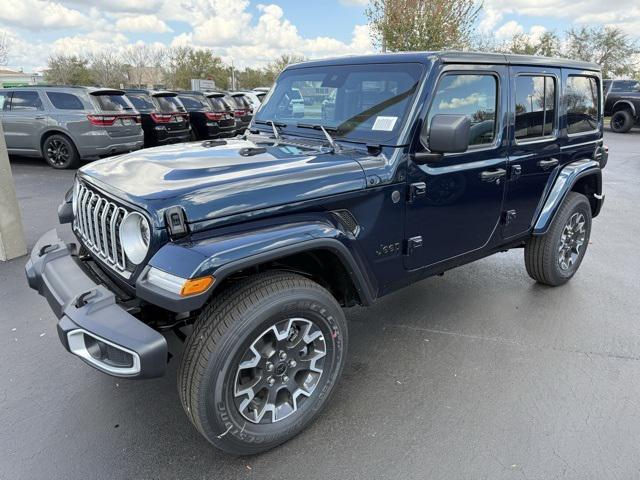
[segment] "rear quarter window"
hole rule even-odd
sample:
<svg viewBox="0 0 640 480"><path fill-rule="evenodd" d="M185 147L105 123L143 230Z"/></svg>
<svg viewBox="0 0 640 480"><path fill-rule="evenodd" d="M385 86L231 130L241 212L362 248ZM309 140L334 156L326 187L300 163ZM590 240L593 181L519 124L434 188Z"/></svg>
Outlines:
<svg viewBox="0 0 640 480"><path fill-rule="evenodd" d="M47 96L54 107L54 108L62 110L84 110L85 108L80 98L75 95L67 93L59 92L47 92Z"/></svg>
<svg viewBox="0 0 640 480"><path fill-rule="evenodd" d="M568 78L564 101L567 113L567 130L569 134L592 132L598 128L598 121L599 91L597 81L594 77L583 76L579 75L573 75Z"/></svg>

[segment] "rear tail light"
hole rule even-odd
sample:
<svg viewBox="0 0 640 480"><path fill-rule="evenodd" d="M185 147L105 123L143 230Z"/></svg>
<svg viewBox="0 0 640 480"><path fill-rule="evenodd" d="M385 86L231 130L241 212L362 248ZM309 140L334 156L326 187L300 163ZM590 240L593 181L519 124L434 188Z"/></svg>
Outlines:
<svg viewBox="0 0 640 480"><path fill-rule="evenodd" d="M151 113L151 117L154 122L157 123L166 123L170 122L172 118L172 114Z"/></svg>
<svg viewBox="0 0 640 480"><path fill-rule="evenodd" d="M246 115L246 110L235 110L235 116L237 117L241 117Z"/></svg>
<svg viewBox="0 0 640 480"><path fill-rule="evenodd" d="M91 124L95 126L112 126L118 117L116 116L94 115L86 115Z"/></svg>
<svg viewBox="0 0 640 480"><path fill-rule="evenodd" d="M223 120L226 116L224 112L205 112L205 115L208 120L219 121L219 120Z"/></svg>
<svg viewBox="0 0 640 480"><path fill-rule="evenodd" d="M95 126L112 126L119 119L130 119L139 125L141 122L141 115L86 115L91 124Z"/></svg>

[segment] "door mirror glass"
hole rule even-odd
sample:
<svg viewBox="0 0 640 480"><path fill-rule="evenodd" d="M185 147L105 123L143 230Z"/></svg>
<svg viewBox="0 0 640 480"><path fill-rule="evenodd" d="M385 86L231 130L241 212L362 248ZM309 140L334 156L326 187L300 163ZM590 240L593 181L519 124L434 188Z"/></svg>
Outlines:
<svg viewBox="0 0 640 480"><path fill-rule="evenodd" d="M469 146L469 141L471 130L471 119L466 115L452 115L441 114L433 116L429 124L424 124L420 137L421 143L434 153L458 153L466 151Z"/></svg>

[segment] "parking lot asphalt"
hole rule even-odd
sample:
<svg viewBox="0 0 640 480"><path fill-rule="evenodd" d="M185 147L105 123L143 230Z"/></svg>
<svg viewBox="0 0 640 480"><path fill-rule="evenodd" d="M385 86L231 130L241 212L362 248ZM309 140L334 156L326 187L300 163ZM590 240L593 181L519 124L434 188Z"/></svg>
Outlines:
<svg viewBox="0 0 640 480"><path fill-rule="evenodd" d="M310 428L283 446L260 456L235 458L215 450L196 432L183 413L177 394L175 358L165 378L143 381L125 381L102 375L66 352L58 341L54 317L44 299L28 288L23 271L26 256L0 265L0 479L206 479L357 479L361 478L426 479L640 479L640 261L640 130L626 135L605 135L612 154L604 174L605 206L601 216L595 219L589 250L578 274L568 285L553 289L535 284L526 274L521 249L499 254L414 285L380 300L374 307L349 309L350 348L345 374L328 408ZM39 160L12 159L12 166L29 246L57 223L56 208L75 173L52 170Z"/></svg>

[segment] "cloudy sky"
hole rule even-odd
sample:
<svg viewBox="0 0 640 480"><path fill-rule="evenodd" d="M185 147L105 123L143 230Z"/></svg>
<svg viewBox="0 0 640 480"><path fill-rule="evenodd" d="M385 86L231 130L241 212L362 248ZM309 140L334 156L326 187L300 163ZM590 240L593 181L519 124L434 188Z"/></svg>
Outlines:
<svg viewBox="0 0 640 480"><path fill-rule="evenodd" d="M11 45L9 66L31 70L44 68L49 55L58 53L83 54L107 49L117 51L137 42L167 45L190 45L209 48L226 60L232 59L239 66L261 65L283 52L294 52L313 58L335 55L373 52L363 11L368 0L271 0L163 0L0 0L0 37L5 34ZM545 30L561 31L573 25L592 24L618 25L637 39L640 35L640 0L485 0L483 13L477 29L500 40L521 32L537 36Z"/></svg>

